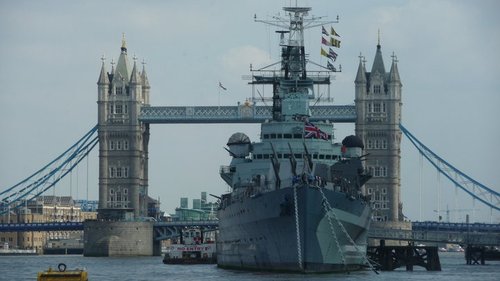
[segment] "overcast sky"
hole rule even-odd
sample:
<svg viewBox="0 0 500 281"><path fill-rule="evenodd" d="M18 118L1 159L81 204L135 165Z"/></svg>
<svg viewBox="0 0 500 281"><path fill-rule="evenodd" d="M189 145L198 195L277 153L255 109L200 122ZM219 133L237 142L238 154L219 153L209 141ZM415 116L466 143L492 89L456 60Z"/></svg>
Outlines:
<svg viewBox="0 0 500 281"><path fill-rule="evenodd" d="M125 33L130 58L135 54L140 61L145 60L151 88L151 105L215 105L219 104L218 81L229 89L220 96L220 105L233 105L251 96L251 89L241 77L249 74L249 64L260 66L277 61L279 53L274 29L253 21L254 13L262 19L274 15L291 2L262 0L240 1L0 1L0 191L23 179L56 157L97 123L97 81L104 53L109 71L111 57L116 61L120 53L121 37ZM367 58L367 70L371 69L377 42L377 29L381 30L381 42L386 70L390 68L392 51L396 54L403 87L403 124L424 143L447 161L490 188L500 192L500 146L500 83L498 67L500 60L500 2L496 1L299 1L299 5L312 6L312 14L333 19L339 14L341 23L334 25L342 40L338 61L344 71L337 75L331 91L337 104L354 104L354 80L361 52ZM172 125L156 124L151 126L150 151L149 196L161 199L162 209L172 213L182 197L197 198L202 190L218 195L228 190L218 174L220 165L227 165L231 159L223 149L232 132L243 131L255 142L259 137L259 125ZM419 157L409 141L404 139L402 145L402 200L404 214L412 220L436 220L437 203L437 173L424 163L421 201L419 193ZM441 209L473 209L472 200L459 190L456 194L453 185L441 177ZM98 155L97 150L89 156L89 199L98 199ZM311 60L325 63L319 55L321 32L320 28L310 30L305 37ZM85 199L87 172L84 164L73 175L72 195L76 197L78 176L78 197ZM476 203L475 220L490 221L489 209ZM354 132L354 125L338 125L337 141ZM69 182L57 184L56 194L69 194ZM468 211L451 211L451 218L463 219ZM500 213L493 212L493 222L500 222Z"/></svg>

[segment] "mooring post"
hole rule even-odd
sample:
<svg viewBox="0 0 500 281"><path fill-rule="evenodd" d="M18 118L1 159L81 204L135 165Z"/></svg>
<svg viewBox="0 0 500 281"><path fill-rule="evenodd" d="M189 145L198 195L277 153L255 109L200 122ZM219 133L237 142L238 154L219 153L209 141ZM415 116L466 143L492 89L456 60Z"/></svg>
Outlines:
<svg viewBox="0 0 500 281"><path fill-rule="evenodd" d="M465 255L466 263L467 265L471 265L472 264L471 251L471 246L469 243L465 248Z"/></svg>
<svg viewBox="0 0 500 281"><path fill-rule="evenodd" d="M481 265L485 265L485 248L483 245L480 249L480 255Z"/></svg>
<svg viewBox="0 0 500 281"><path fill-rule="evenodd" d="M426 247L427 261L427 270L430 271L441 271L441 267L439 257L438 251L437 247L428 247L427 249Z"/></svg>
<svg viewBox="0 0 500 281"><path fill-rule="evenodd" d="M413 256L414 246L411 244L407 246L404 252L405 252L405 255L406 271L413 271L413 261L414 263Z"/></svg>

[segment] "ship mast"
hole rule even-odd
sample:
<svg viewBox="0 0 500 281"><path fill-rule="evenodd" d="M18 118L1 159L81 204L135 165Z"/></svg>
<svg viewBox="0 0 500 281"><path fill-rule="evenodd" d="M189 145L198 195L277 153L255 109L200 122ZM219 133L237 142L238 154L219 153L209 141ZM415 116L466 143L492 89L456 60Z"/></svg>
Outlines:
<svg viewBox="0 0 500 281"><path fill-rule="evenodd" d="M322 21L320 17L307 17L311 7L284 7L287 17L273 16L271 20L261 20L254 17L255 21L278 27L284 29L276 32L280 34L281 58L281 67L279 75L273 72L271 76L253 76L253 80L251 84L273 84L273 104L272 109L273 121L286 121L297 120L297 116L301 118L310 116L309 107L309 100L314 97L313 84L330 84L330 77L319 77L315 79L308 78L306 67L306 56L304 42L304 30L315 27L334 22L335 21ZM287 33L288 39L284 39Z"/></svg>

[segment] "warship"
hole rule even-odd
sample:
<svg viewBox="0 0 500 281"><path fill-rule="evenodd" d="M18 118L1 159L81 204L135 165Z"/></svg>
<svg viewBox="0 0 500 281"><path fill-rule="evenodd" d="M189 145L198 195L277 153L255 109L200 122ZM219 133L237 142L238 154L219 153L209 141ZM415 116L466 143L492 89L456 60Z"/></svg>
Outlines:
<svg viewBox="0 0 500 281"><path fill-rule="evenodd" d="M280 34L281 60L275 66L275 70L254 70L250 84L271 85L273 89L272 106L272 118L261 124L260 142L252 142L248 136L239 132L230 137L226 149L232 158L229 165L220 167L220 176L230 187L229 192L221 195L218 210L219 228L216 240L217 264L222 268L310 273L348 271L361 269L369 264L366 257L367 237L371 216L371 209L367 198L361 193L361 187L370 177L363 168L363 144L360 138L351 135L343 139L342 143L334 143L332 122L314 120L309 104L315 102L314 86L318 84L330 84L330 73L337 69L330 67L324 75L305 70L308 62L304 42L304 29L321 26L317 19L308 15L311 7L284 7L286 17L273 17L272 21L254 20L285 28L276 32Z"/></svg>

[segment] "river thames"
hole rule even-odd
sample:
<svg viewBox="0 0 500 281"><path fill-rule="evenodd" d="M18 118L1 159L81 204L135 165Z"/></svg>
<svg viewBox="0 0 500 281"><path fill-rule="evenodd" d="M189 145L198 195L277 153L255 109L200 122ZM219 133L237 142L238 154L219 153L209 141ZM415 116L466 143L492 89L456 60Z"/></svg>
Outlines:
<svg viewBox="0 0 500 281"><path fill-rule="evenodd" d="M474 280L487 281L500 280L500 261L487 261L485 265L465 265L464 253L440 253L442 272L428 272L417 266L413 272L407 272L402 268L392 272L382 272L378 275L371 271L367 271L338 274L292 274L240 271L219 269L214 265L166 265L162 263L161 257L97 258L77 255L13 256L0 256L0 280L36 280L37 272L47 270L49 266L56 268L59 263L65 263L68 269L81 268L86 268L89 275L89 280L108 281L114 280L118 281L135 280L197 280L210 281L215 280L219 281L234 280L242 281L249 280L366 280L374 281L383 280L402 280L463 281Z"/></svg>

